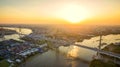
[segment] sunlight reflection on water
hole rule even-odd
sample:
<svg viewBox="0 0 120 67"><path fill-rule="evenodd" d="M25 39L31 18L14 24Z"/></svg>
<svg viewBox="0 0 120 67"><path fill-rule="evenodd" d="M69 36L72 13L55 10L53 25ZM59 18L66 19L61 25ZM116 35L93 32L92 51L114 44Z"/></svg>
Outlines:
<svg viewBox="0 0 120 67"><path fill-rule="evenodd" d="M72 46L66 46L68 47L64 46L59 47L59 51L62 53L66 54L68 56L75 57L86 60L87 61L91 61L94 54L95 56L96 54L96 52L88 49L86 49L79 47L71 45ZM77 42L75 43L79 44L91 47L96 48L97 48L99 44L99 40L98 42L99 38L99 36L95 36L97 37L93 37L90 39L86 39L82 42ZM120 42L120 35L114 35L110 34L112 35L103 36L102 38L102 40L103 38L102 43L110 44L111 43ZM106 46L105 44L103 47L102 45L102 48Z"/></svg>

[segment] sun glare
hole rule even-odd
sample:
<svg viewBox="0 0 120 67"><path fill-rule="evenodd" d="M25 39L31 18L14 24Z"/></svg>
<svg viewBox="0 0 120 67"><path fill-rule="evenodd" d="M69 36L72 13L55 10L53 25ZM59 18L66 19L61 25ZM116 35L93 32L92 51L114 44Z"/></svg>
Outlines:
<svg viewBox="0 0 120 67"><path fill-rule="evenodd" d="M71 4L67 5L61 8L61 9L58 14L59 14L60 17L65 20L71 23L79 23L83 20L87 18L88 18L88 17L90 13L88 13L88 11L84 8L79 5L74 4Z"/></svg>

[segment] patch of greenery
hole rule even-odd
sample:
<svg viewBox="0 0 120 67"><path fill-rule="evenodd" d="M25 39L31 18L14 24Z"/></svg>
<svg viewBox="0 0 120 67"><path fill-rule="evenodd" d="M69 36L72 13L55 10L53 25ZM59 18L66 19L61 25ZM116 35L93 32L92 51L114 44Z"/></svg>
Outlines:
<svg viewBox="0 0 120 67"><path fill-rule="evenodd" d="M114 53L120 54L120 45L115 45L114 43L111 43L110 45L106 46L105 48L101 49L105 51L109 51ZM107 58L113 60L116 58L104 54L101 54L102 57ZM117 58L116 59L117 59Z"/></svg>
<svg viewBox="0 0 120 67"><path fill-rule="evenodd" d="M112 42L111 44L107 46L104 48L103 49L103 50L112 52L120 54L120 45L114 45Z"/></svg>
<svg viewBox="0 0 120 67"><path fill-rule="evenodd" d="M1 60L3 61L0 61L0 67L9 67L10 64L5 60Z"/></svg>
<svg viewBox="0 0 120 67"><path fill-rule="evenodd" d="M100 60L99 60L96 59L92 60L89 67L119 67L117 65L111 62L104 62Z"/></svg>
<svg viewBox="0 0 120 67"><path fill-rule="evenodd" d="M4 59L4 58L0 56L0 61Z"/></svg>

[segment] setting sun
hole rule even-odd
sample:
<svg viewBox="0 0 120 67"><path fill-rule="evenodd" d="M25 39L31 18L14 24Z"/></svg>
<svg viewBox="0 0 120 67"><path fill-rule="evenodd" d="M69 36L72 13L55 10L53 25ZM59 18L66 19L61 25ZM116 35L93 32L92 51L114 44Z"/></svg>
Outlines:
<svg viewBox="0 0 120 67"><path fill-rule="evenodd" d="M90 14L85 8L80 6L81 5L73 4L67 4L69 5L64 5L60 10L58 14L59 14L60 18L61 18L71 23L79 23L83 20L89 17L90 15Z"/></svg>
<svg viewBox="0 0 120 67"><path fill-rule="evenodd" d="M105 25L120 25L120 12L119 5L120 7L119 1L100 1L95 1L95 2L88 0L89 1L77 0L50 0L52 1L46 0L32 0L28 1L20 0L20 2L15 0L1 0L0 3L1 3L0 6L0 24L7 24L11 23L16 24L27 24L25 23L34 24L82 24Z"/></svg>

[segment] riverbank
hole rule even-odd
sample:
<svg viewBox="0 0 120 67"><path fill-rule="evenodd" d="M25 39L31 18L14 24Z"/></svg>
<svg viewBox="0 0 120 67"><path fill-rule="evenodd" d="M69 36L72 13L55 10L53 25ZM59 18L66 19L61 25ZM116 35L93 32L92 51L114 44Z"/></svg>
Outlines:
<svg viewBox="0 0 120 67"><path fill-rule="evenodd" d="M99 59L95 59L91 61L90 66L91 67L95 67L93 66L98 67L119 67L120 66L119 61L120 63L120 59L111 57L107 55L101 54L99 55L103 58ZM115 53L120 54L120 43L112 43L110 44L102 49L102 50L107 51L109 51Z"/></svg>
<svg viewBox="0 0 120 67"><path fill-rule="evenodd" d="M116 63L110 62L104 62L101 60L96 59L92 60L89 67L120 67L115 64Z"/></svg>
<svg viewBox="0 0 120 67"><path fill-rule="evenodd" d="M69 58L67 56L63 55L62 54L57 52L53 50L47 50L49 51L44 52L46 53L38 54L28 59L24 65L24 67L35 67L33 66L38 67L88 67L88 64L83 62L80 60Z"/></svg>
<svg viewBox="0 0 120 67"><path fill-rule="evenodd" d="M28 58L39 53L42 53L46 51L45 47L47 46L42 46L40 47L30 43L26 42L22 42L11 39L9 40L7 40L0 42L0 59L1 57L0 62L5 64L0 64L0 66L4 66L2 65L9 63L9 66L17 66L22 63L24 63L27 59ZM2 62L4 60L7 62Z"/></svg>
<svg viewBox="0 0 120 67"><path fill-rule="evenodd" d="M0 36L9 35L18 33L14 30L7 29L1 28L0 28Z"/></svg>

